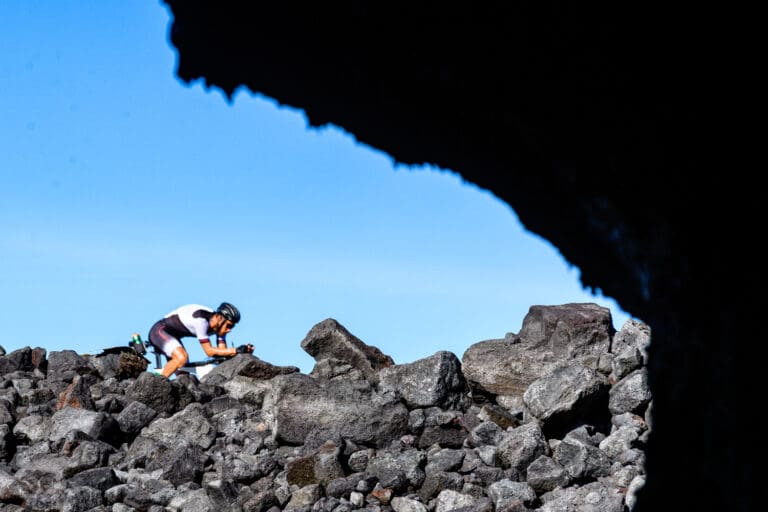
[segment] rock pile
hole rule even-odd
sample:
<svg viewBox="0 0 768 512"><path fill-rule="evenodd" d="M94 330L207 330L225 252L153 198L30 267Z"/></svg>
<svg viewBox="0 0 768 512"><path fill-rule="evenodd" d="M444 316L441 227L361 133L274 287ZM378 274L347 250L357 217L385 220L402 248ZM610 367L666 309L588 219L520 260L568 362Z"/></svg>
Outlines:
<svg viewBox="0 0 768 512"><path fill-rule="evenodd" d="M650 430L650 397L644 364L650 333L647 325L630 320L617 333L612 327L610 311L591 303L531 307L520 333L471 345L460 360L446 350L408 364L394 364L393 359L358 339L332 318L314 325L300 345L317 360L309 376L292 367L275 366L250 355L237 355L201 378L181 374L171 381L147 371L141 357L116 350L93 355L26 347L0 356L0 511L150 511L343 512L357 510L387 512L586 511L621 512L632 508L634 497L644 478L644 445Z"/></svg>

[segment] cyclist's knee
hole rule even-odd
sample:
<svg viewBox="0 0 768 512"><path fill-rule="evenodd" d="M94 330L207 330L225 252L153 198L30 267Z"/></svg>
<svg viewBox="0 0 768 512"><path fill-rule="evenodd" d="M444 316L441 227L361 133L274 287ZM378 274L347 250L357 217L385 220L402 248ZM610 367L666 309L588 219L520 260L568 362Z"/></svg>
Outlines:
<svg viewBox="0 0 768 512"><path fill-rule="evenodd" d="M183 347L178 347L173 351L172 356L173 360L177 362L181 366L186 364L188 360L188 355L186 351Z"/></svg>

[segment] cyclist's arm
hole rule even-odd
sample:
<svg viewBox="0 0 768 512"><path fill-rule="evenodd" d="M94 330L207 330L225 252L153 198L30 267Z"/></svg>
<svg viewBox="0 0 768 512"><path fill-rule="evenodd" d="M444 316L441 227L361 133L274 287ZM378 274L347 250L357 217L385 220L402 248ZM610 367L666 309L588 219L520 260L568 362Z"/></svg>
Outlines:
<svg viewBox="0 0 768 512"><path fill-rule="evenodd" d="M210 342L210 339L199 339L200 343L203 349L207 356L211 357L218 356L223 356L228 357L236 355L236 348L227 348L225 342L223 348L221 342L218 347L213 347Z"/></svg>

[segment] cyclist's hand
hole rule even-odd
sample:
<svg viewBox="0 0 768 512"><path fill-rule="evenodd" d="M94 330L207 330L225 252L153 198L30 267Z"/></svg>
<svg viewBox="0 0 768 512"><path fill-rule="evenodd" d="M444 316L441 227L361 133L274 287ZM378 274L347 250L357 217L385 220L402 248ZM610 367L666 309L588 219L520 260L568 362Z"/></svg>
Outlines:
<svg viewBox="0 0 768 512"><path fill-rule="evenodd" d="M242 354L247 353L249 354L253 352L254 348L252 344L247 344L245 345L241 345L237 347L236 352L238 354Z"/></svg>

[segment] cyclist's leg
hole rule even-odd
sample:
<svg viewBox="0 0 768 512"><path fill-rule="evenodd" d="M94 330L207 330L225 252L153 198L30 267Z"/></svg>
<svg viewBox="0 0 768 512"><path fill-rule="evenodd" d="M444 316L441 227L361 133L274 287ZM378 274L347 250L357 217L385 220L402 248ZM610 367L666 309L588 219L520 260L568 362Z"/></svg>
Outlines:
<svg viewBox="0 0 768 512"><path fill-rule="evenodd" d="M161 372L164 376L169 377L186 363L188 359L188 355L181 342L165 330L165 325L163 320L156 323L150 331L149 336L150 343L164 353L168 360Z"/></svg>
<svg viewBox="0 0 768 512"><path fill-rule="evenodd" d="M180 345L173 350L171 357L164 367L161 372L165 377L169 377L186 364L188 357L187 353L183 346Z"/></svg>

